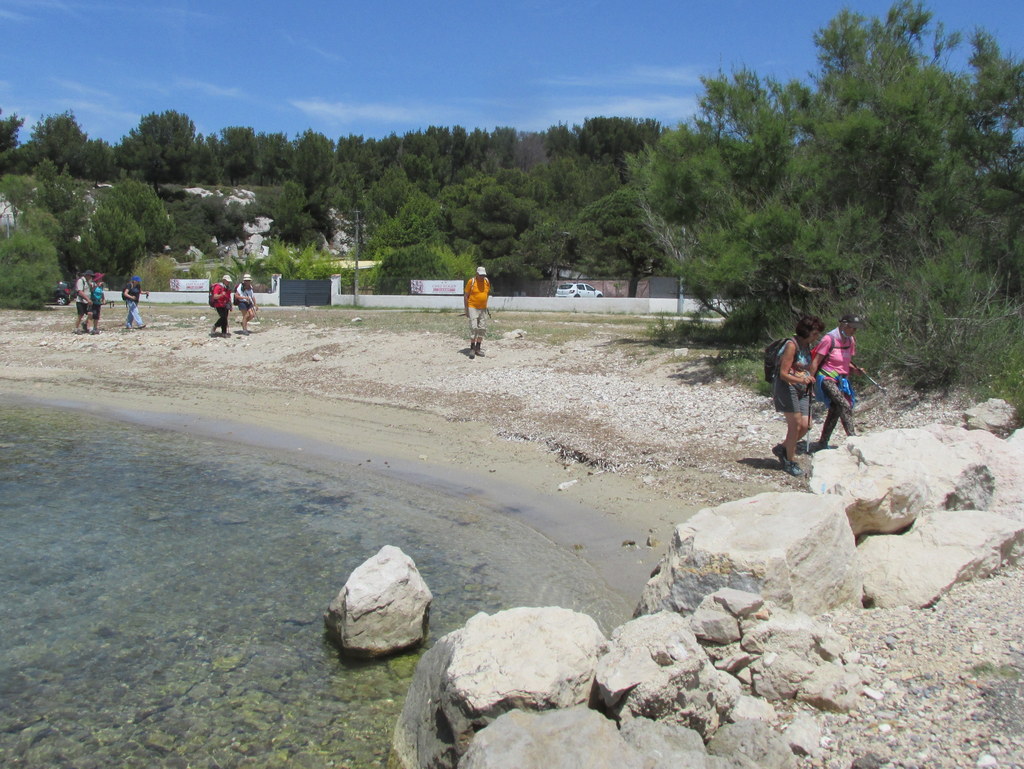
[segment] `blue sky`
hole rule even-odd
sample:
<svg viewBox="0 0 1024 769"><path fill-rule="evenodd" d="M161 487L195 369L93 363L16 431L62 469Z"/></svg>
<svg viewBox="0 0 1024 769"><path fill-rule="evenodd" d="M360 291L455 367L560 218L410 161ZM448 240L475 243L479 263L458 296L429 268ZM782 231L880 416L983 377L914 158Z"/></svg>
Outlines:
<svg viewBox="0 0 1024 769"><path fill-rule="evenodd" d="M41 117L71 110L88 136L116 143L148 113L175 110L189 115L203 135L238 125L295 137L309 127L332 138L354 134L375 138L436 125L491 129L499 125L538 131L560 123L572 126L594 116L652 117L671 127L691 116L701 89L699 77L744 66L781 79L804 78L815 68L814 34L845 6L867 16L884 15L892 3L868 0L847 3L824 0L515 0L497 4L481 0L280 1L255 0L0 0L0 110L25 118L22 142ZM969 32L979 26L994 35L1006 53L1024 56L1024 3L1020 0L934 0L926 5L948 29Z"/></svg>

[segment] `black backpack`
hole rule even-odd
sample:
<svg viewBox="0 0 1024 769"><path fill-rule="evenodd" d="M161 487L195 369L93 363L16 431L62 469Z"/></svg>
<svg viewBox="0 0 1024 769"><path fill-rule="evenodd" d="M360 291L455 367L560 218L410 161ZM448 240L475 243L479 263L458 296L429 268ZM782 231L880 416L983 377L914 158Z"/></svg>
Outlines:
<svg viewBox="0 0 1024 769"><path fill-rule="evenodd" d="M781 353L786 343L791 340L791 336L772 341L764 350L763 358L764 368L764 380L770 383L774 381L777 375Z"/></svg>

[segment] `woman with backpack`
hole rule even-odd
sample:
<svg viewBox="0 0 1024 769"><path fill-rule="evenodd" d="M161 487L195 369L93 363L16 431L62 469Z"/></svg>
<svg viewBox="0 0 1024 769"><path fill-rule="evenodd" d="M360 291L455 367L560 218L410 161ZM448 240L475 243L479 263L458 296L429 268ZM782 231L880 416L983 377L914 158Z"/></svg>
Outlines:
<svg viewBox="0 0 1024 769"><path fill-rule="evenodd" d="M210 305L218 312L218 319L215 323L211 332L211 337L227 337L232 336L228 330L228 318L232 301L231 279L230 275L224 275L221 280L211 288Z"/></svg>
<svg viewBox="0 0 1024 769"><path fill-rule="evenodd" d="M773 384L773 401L776 411L784 414L787 425L787 433L783 442L773 447L772 452L781 462L783 470L793 476L799 476L804 473L795 460L797 444L809 430L811 425L810 406L815 378L812 372L812 349L824 330L824 322L818 317L805 315L796 323L794 336L783 345L779 354L779 361Z"/></svg>

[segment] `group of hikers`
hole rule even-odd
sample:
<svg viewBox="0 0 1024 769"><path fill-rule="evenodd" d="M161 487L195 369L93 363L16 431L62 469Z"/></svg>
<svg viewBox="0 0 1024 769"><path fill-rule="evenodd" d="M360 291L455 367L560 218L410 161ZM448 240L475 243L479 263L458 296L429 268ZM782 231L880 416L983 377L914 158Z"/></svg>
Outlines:
<svg viewBox="0 0 1024 769"><path fill-rule="evenodd" d="M241 334L250 335L248 325L255 317L258 308L253 287L251 275L245 274L240 282L232 290L232 278L226 275L210 289L209 305L218 311L218 318L210 335L217 337L230 337L228 330L228 318L232 305L237 306L241 314ZM74 333L98 334L102 307L106 299L105 274L86 270L78 274L74 289L77 313ZM148 298L149 292L142 289L140 276L133 276L122 290L121 297L126 304L127 314L124 325L124 330L142 329L146 327L139 311L139 303L143 294Z"/></svg>
<svg viewBox="0 0 1024 769"><path fill-rule="evenodd" d="M250 335L249 324L256 316L258 308L255 298L251 274L245 273L239 283L232 289L232 277L226 274L220 280L211 287L209 295L209 305L217 311L218 317L213 326L210 337L231 337L228 327L229 314L233 305L238 307L241 314L240 321L242 327L238 334L243 335Z"/></svg>
<svg viewBox="0 0 1024 769"><path fill-rule="evenodd" d="M841 423L848 437L857 435L852 415L856 396L849 380L850 372L865 375L865 370L851 362L856 350L856 331L864 325L863 317L847 313L841 317L836 328L824 334L824 322L816 316L804 315L796 324L794 335L779 348L772 393L775 410L784 414L787 424L787 433L783 442L773 447L772 452L779 460L784 471L794 476L803 475L803 469L794 461L801 448L810 453L830 448L829 441L837 423ZM804 440L812 425L810 406L815 395L828 406L828 410L818 442L807 444Z"/></svg>
<svg viewBox="0 0 1024 769"><path fill-rule="evenodd" d="M98 334L102 307L106 299L105 274L90 270L86 270L79 273L74 287L77 315L74 329L76 334L86 333L91 334ZM137 307L143 293L148 297L150 292L141 290L141 277L134 275L122 290L122 297L128 310L124 328L130 331L133 327L146 328Z"/></svg>

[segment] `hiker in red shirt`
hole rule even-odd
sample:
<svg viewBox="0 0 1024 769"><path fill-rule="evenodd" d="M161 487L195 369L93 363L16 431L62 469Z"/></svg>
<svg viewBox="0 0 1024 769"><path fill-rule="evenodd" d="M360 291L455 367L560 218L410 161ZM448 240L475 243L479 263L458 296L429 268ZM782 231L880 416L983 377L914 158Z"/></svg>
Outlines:
<svg viewBox="0 0 1024 769"><path fill-rule="evenodd" d="M230 311L232 298L231 279L230 275L224 275L219 283L213 286L211 292L211 306L218 312L218 320L214 325L211 333L212 337L228 337L232 336L228 330L228 316Z"/></svg>

